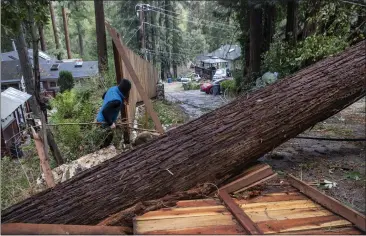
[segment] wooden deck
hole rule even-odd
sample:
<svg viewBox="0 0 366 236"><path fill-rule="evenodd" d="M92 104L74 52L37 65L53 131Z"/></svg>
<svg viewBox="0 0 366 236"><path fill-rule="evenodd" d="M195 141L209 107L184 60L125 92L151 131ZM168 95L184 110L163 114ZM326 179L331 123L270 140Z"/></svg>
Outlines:
<svg viewBox="0 0 366 236"><path fill-rule="evenodd" d="M326 209L298 191L287 183L277 186L281 180L277 179L273 181L275 185L266 184L262 184L248 190L241 195L242 199L232 198L264 234L361 234L363 233L353 226L351 222L341 217ZM203 199L201 200L190 200L178 202L176 208L170 208L149 212L134 219L134 234L245 234L245 231L235 219L228 209L217 199ZM260 192L259 196L251 197L244 196L254 192Z"/></svg>

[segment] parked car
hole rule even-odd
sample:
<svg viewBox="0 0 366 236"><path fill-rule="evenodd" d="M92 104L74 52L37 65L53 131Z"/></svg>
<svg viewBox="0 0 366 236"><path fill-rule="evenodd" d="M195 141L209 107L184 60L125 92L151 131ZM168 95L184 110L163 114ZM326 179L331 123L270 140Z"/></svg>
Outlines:
<svg viewBox="0 0 366 236"><path fill-rule="evenodd" d="M226 70L224 69L217 69L213 77L213 80L221 79L226 77L227 76L226 74Z"/></svg>
<svg viewBox="0 0 366 236"><path fill-rule="evenodd" d="M226 78L223 78L217 79L212 82L209 82L201 84L200 89L200 91L205 92L207 94L212 94L213 92L213 86L216 85L220 85L223 81L227 80L231 80L230 79L225 77Z"/></svg>
<svg viewBox="0 0 366 236"><path fill-rule="evenodd" d="M202 79L199 74L193 74L193 76L192 76L194 81L198 82Z"/></svg>
<svg viewBox="0 0 366 236"><path fill-rule="evenodd" d="M181 78L181 80L182 83L187 83L192 81L193 80L189 77L185 77Z"/></svg>

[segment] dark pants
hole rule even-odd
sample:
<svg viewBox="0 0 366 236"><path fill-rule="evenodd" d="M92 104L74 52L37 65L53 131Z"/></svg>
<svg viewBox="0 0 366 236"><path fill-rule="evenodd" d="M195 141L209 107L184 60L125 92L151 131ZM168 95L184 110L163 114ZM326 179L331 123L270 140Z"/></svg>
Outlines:
<svg viewBox="0 0 366 236"><path fill-rule="evenodd" d="M101 148L105 148L107 147L112 143L113 139L113 132L111 128L107 126L108 127L103 127L105 130L105 138L100 148L103 149Z"/></svg>

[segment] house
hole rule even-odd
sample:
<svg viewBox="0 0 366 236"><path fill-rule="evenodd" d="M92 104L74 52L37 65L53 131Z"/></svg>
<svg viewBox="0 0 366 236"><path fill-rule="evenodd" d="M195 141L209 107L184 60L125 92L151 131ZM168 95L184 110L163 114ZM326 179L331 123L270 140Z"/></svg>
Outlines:
<svg viewBox="0 0 366 236"><path fill-rule="evenodd" d="M41 89L47 91L53 92L57 92L59 89L57 82L59 76L59 72L63 70L70 71L74 77L75 81L79 81L83 79L89 78L98 74L98 61L82 61L78 59L60 60L56 60L56 58L52 57L41 51L39 51L39 62L41 78ZM1 53L1 89L2 91L10 87L23 90L24 88L24 81L22 78L22 73L19 60L17 51L10 51L12 52ZM28 48L28 54L32 64L33 62L33 50Z"/></svg>
<svg viewBox="0 0 366 236"><path fill-rule="evenodd" d="M233 45L225 44L227 45L223 45L219 48L212 52L204 54L201 54L196 57L196 65L204 67L206 67L205 62L206 60L211 59L215 59L219 58L228 62L224 65L216 65L216 67L225 66L226 68L226 66L231 70L239 69L241 65L240 61L241 55L241 49L239 45Z"/></svg>
<svg viewBox="0 0 366 236"><path fill-rule="evenodd" d="M26 120L25 112L25 108L27 100L31 97L31 95L14 88L10 87L1 93L1 139L2 143L1 148L1 152L2 156L12 153L14 155L17 153L11 152L17 149L16 147L19 142L20 133L25 126Z"/></svg>

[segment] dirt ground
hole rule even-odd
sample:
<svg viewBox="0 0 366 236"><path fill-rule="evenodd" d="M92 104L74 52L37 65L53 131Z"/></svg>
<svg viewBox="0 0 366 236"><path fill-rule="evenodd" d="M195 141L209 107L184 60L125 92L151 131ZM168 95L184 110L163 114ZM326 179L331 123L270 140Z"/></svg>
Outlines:
<svg viewBox="0 0 366 236"><path fill-rule="evenodd" d="M366 142L332 141L296 139L291 139L263 157L261 160L271 165L278 174L290 173L307 182L314 182L318 183L327 180L336 183L336 186L330 189L319 186L327 194L360 212L366 213L366 157L365 152L366 146ZM336 138L364 138L366 121L365 118L365 97L347 108L323 122L319 123L310 130L304 132L301 136L323 137Z"/></svg>

